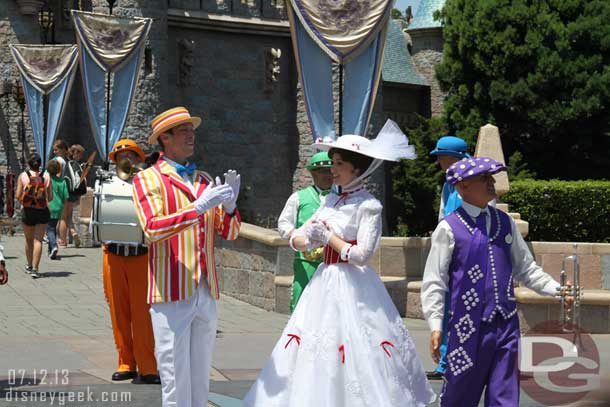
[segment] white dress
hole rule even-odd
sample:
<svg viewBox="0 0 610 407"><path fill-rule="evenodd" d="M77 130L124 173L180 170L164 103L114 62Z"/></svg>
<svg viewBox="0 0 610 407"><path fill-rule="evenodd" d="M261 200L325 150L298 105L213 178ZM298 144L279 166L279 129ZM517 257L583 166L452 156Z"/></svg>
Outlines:
<svg viewBox="0 0 610 407"><path fill-rule="evenodd" d="M304 291L268 362L244 399L244 405L250 407L374 407L423 406L433 401L436 395L429 385L412 341L398 312L376 272L367 264L380 242L382 205L369 193L362 189L345 196L328 195L312 219L319 219L331 224L333 231L345 241L358 241L349 252L348 263L321 264Z"/></svg>

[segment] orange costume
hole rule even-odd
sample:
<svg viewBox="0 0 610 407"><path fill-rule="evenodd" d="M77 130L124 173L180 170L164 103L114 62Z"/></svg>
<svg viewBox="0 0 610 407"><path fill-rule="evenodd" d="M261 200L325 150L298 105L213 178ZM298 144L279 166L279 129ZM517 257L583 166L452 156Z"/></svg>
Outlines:
<svg viewBox="0 0 610 407"><path fill-rule="evenodd" d="M148 274L148 248L144 245L136 243L128 245L104 242L103 254L103 281L105 295L109 306L114 338L118 353L118 371L113 375L112 380L125 380L135 378L138 370L142 381L149 383L158 383L157 365L154 352L154 337L149 310L150 306L147 300ZM143 150L133 141L125 139L117 142L109 156L110 160L116 163L115 155L122 151L134 151L142 162L145 158Z"/></svg>

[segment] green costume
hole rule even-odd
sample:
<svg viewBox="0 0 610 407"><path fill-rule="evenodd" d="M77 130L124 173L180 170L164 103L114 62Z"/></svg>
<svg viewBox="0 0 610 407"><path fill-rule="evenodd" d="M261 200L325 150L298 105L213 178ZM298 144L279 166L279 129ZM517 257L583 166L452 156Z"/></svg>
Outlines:
<svg viewBox="0 0 610 407"><path fill-rule="evenodd" d="M290 197L281 215L278 223L282 223L282 218L284 218L284 230L286 234L291 230L297 229L310 219L320 206L321 197L327 194L327 191L323 191L313 185L302 190L298 191ZM294 276L290 306L291 313L294 309L303 291L313 275L322 260L322 249L306 252L296 252L293 264ZM307 168L309 171L319 168L329 168L332 163L326 152L321 152L314 155L311 159ZM284 234L283 238L288 238ZM289 223L291 226L285 226ZM279 229L283 229L280 225Z"/></svg>
<svg viewBox="0 0 610 407"><path fill-rule="evenodd" d="M312 252L296 252L293 265L294 273L294 279L292 289L292 293L290 307L292 313L305 287L313 275L321 261L321 256L317 256ZM300 227L313 215L320 205L320 196L325 192L319 193L317 187L311 186L297 192L299 200L296 229Z"/></svg>

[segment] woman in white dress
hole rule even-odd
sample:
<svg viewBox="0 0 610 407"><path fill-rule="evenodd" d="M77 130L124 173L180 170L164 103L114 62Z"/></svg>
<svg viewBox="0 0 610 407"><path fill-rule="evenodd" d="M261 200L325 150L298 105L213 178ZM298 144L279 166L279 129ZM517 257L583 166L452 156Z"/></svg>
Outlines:
<svg viewBox="0 0 610 407"><path fill-rule="evenodd" d="M378 275L368 264L379 244L382 225L382 204L367 191L362 183L385 159L395 161L401 158L415 158L413 148L395 124L389 121L374 141L359 136L347 135L338 138L336 142L318 143L319 147L330 148L329 154L333 162L332 170L336 193L327 195L315 215L292 236L290 246L299 251L325 246L324 260L307 286L269 360L244 400L245 407L373 407L424 406L434 400L435 395L430 387L412 341L399 314Z"/></svg>

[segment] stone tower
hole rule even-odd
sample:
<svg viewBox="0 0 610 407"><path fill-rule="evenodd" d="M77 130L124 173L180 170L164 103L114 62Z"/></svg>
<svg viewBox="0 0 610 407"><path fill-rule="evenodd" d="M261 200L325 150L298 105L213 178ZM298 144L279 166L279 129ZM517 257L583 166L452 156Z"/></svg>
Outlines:
<svg viewBox="0 0 610 407"><path fill-rule="evenodd" d="M441 10L445 3L445 0L421 0L418 8L410 24L407 28L407 32L410 36L412 41L412 57L417 70L426 80L430 87L430 109L432 116L437 116L441 114L445 95L440 89L435 73L435 66L439 64L442 60L443 50L443 35L441 23L434 19L434 14L437 10Z"/></svg>

